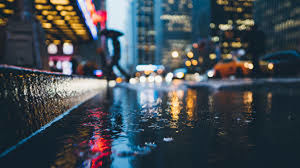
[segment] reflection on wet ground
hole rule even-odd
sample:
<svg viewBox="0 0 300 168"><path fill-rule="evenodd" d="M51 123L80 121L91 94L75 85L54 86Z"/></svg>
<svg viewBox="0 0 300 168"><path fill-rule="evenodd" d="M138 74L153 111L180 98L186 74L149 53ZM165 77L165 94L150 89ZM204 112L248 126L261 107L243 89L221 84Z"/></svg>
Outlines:
<svg viewBox="0 0 300 168"><path fill-rule="evenodd" d="M224 91L212 93L181 88L175 89L149 89L137 86L138 89L128 89L124 87L113 88L111 100L107 100L103 93L88 101L52 126L0 160L1 167L87 167L95 168L100 167L215 167L294 167L298 165L300 146L300 135L298 129L300 127L298 102L300 94L291 92L248 91L244 92Z"/></svg>

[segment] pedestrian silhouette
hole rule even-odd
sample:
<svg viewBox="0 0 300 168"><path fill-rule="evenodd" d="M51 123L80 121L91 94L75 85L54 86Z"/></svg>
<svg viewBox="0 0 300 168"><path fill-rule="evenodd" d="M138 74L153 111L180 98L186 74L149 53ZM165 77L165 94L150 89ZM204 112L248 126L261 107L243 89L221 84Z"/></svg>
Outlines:
<svg viewBox="0 0 300 168"><path fill-rule="evenodd" d="M245 42L249 43L248 44L247 52L251 57L252 62L254 66L254 68L252 72L252 77L259 77L261 76L261 72L259 62L259 57L261 57L265 52L265 33L262 31L258 29L258 25L257 24L253 26L250 31L247 32L244 37Z"/></svg>
<svg viewBox="0 0 300 168"><path fill-rule="evenodd" d="M98 49L98 54L100 55L102 63L102 67L104 68L104 74L107 78L107 80L111 80L113 77L113 67L116 66L120 72L124 75L127 81L129 81L130 77L130 76L120 65L119 61L121 57L121 47L120 42L118 38L123 35L123 33L113 30L109 30L105 29L101 31L100 35L111 39L113 43L113 55L111 61L107 60L106 55L103 49L101 48Z"/></svg>
<svg viewBox="0 0 300 168"><path fill-rule="evenodd" d="M72 63L72 74L77 74L78 62L77 60L74 56L72 57L70 62Z"/></svg>

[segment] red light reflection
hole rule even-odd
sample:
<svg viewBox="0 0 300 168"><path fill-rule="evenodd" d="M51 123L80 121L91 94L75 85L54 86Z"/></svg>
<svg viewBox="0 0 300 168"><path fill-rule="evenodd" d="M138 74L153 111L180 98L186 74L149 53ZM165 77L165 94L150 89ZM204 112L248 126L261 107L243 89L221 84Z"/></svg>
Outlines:
<svg viewBox="0 0 300 168"><path fill-rule="evenodd" d="M91 159L90 164L91 162L91 168L97 168L105 166L110 164L111 162L112 146L111 148L112 144L111 135L105 133L105 130L109 130L110 123L108 123L109 120L104 119L108 117L108 114L103 112L100 107L96 109L88 110L88 116L91 120L93 120L88 123L82 124L85 126L89 126L93 127L93 136L87 141L83 141L79 144L81 145L88 144L90 152L97 155L96 157Z"/></svg>

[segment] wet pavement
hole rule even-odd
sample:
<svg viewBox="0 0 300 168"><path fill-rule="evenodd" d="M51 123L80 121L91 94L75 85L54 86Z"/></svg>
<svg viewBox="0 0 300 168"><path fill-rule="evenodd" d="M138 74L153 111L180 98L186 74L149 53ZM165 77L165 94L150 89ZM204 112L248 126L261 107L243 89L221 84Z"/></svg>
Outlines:
<svg viewBox="0 0 300 168"><path fill-rule="evenodd" d="M179 84L156 86L142 85L138 84L127 87L117 87L111 90L109 99L106 97L108 93L103 92L83 104L47 129L30 139L4 157L0 159L0 167L19 167L42 168L47 167L51 168L87 167L91 168L102 167L152 167L221 167L298 167L300 158L300 136L299 132L300 124L299 104L300 93L292 90L286 90L273 92L264 90L240 91L221 91L213 92L189 89Z"/></svg>
<svg viewBox="0 0 300 168"><path fill-rule="evenodd" d="M94 78L79 76L70 76L56 73L16 67L12 66L0 65L0 136L0 155L10 147L16 144L23 139L30 136L42 127L59 117L69 109L82 102L96 95L98 91L105 90L106 86L106 80L101 80Z"/></svg>

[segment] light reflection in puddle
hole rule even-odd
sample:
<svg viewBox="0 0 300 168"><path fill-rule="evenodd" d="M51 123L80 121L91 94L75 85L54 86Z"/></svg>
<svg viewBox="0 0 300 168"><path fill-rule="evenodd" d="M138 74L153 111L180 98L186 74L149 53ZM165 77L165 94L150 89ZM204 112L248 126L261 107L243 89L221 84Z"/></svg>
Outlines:
<svg viewBox="0 0 300 168"><path fill-rule="evenodd" d="M14 160L19 160L21 155L24 160L28 160L32 157L42 163L39 167L140 167L194 167L195 163L204 167L234 167L242 165L248 165L245 167L261 167L257 164L265 159L270 159L278 157L274 149L284 152L287 148L294 153L285 160L294 159L300 147L297 143L300 137L292 132L296 132L299 125L296 117L294 121L288 120L288 114L283 113L285 109L295 113L298 109L287 108L279 104L284 99L287 106L296 107L299 95L292 96L283 94L275 94L271 92L231 92L225 91L213 93L190 90L166 90L160 91L152 89L130 90L126 88L114 88L111 102L106 103L101 96L96 97L74 112L44 134L36 137L20 151L20 150L10 157ZM38 144L48 141L52 142L52 146L43 150L44 156L33 155L35 153L42 153ZM22 155L30 150L34 150L30 156ZM277 159L270 165L276 166ZM51 166L46 165L50 160ZM26 167L38 167L34 165ZM268 122L268 117L272 122ZM279 138L285 134L284 138Z"/></svg>

